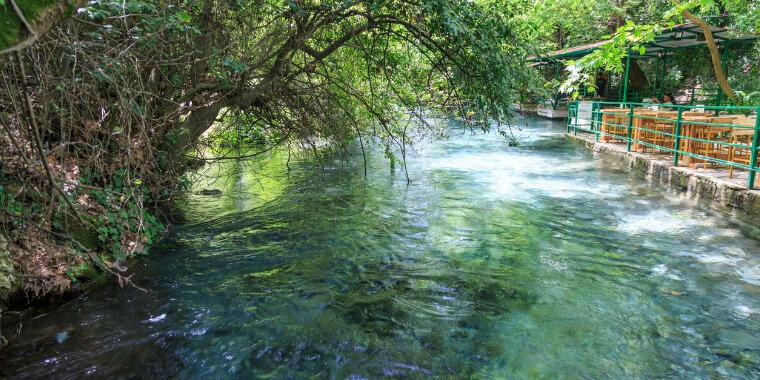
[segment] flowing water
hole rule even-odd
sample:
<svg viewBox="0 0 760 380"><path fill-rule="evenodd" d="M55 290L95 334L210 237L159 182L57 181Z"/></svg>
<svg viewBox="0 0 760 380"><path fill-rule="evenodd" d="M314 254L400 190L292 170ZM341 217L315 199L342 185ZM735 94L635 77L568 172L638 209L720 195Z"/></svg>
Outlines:
<svg viewBox="0 0 760 380"><path fill-rule="evenodd" d="M146 293L108 283L52 312L25 322L22 336L3 354L0 375L13 378L98 376L208 378L380 378L384 377L573 378L727 377L756 378L760 375L760 247L757 228L723 211L689 199L625 170L610 159L596 157L562 137L563 125L527 118L517 134L522 144L515 148L497 134L475 134L451 128L448 139L421 145L409 158L410 185L399 168L392 171L379 150L369 153L369 175L364 178L361 159L325 163L323 169L285 168L282 155L251 167L236 163L218 164L219 180L201 185L224 190L223 197L191 195L182 206L187 222L177 227L150 255L134 264Z"/></svg>

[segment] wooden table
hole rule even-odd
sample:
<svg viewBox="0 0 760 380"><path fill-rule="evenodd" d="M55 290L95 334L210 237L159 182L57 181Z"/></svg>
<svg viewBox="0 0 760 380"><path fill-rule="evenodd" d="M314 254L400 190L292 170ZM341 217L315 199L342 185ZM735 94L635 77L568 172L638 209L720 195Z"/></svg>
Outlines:
<svg viewBox="0 0 760 380"><path fill-rule="evenodd" d="M623 138L606 135L603 133L612 134L617 136L621 136L621 130L624 137L627 133L627 128L618 126L627 123L628 109L614 108L604 108L599 110L602 114L602 123L600 129L602 133L601 140L603 142L607 142L615 140L623 141ZM610 125L612 124L619 124L617 125Z"/></svg>
<svg viewBox="0 0 760 380"><path fill-rule="evenodd" d="M701 116L709 116L713 113L709 112L705 112L689 111L683 111L682 113L682 117L686 117Z"/></svg>
<svg viewBox="0 0 760 380"><path fill-rule="evenodd" d="M638 109L634 111L634 120L633 125L632 138L639 141L650 142L646 140L648 131L641 130L642 128L653 129L654 125L648 125L653 124L657 121L655 119L660 111L655 111L642 109ZM639 143L634 143L633 149L642 153L645 147L645 146Z"/></svg>
<svg viewBox="0 0 760 380"><path fill-rule="evenodd" d="M750 119L743 115L733 120L732 124L736 125L737 127L732 128L730 140L731 144L740 144L751 146L755 134L754 128L756 123L756 119ZM739 148L732 146L729 149L729 156L728 160L734 162L749 165L751 161L752 153L752 148ZM734 167L730 165L729 172L729 178L733 178ZM737 155L737 150L741 153Z"/></svg>
<svg viewBox="0 0 760 380"><path fill-rule="evenodd" d="M710 117L698 116L690 116L682 117L682 121L681 136L685 137L682 141L682 150L689 153L695 154L699 143L692 140L691 139L698 137L700 129L708 128L712 127L703 123L712 123L716 121L713 119L727 119L732 120L738 117L734 115L723 115ZM687 156L686 161L690 166L698 162L704 162L704 160ZM726 121L724 120L718 124L727 124L731 121Z"/></svg>

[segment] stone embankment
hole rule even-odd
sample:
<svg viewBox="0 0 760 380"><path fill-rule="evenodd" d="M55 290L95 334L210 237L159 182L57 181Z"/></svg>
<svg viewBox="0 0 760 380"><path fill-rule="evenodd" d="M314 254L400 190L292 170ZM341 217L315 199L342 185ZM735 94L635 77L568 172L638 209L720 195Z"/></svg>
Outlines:
<svg viewBox="0 0 760 380"><path fill-rule="evenodd" d="M566 134L569 139L582 145L596 153L617 158L624 162L630 169L640 171L653 178L669 185L674 188L685 191L691 196L709 200L723 206L732 208L751 217L760 217L760 190L747 190L747 171L736 171L733 179L728 179L728 170L724 168L718 169L712 169L694 168L686 166L674 166L672 160L665 157L626 150L625 144L616 144L597 142L594 135L581 133L575 135L570 133ZM760 176L757 177L756 186L760 186Z"/></svg>

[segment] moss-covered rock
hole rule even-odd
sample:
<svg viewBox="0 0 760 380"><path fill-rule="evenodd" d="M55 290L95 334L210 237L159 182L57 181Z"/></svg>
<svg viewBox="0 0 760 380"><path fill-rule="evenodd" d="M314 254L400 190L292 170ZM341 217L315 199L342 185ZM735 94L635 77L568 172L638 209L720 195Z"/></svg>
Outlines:
<svg viewBox="0 0 760 380"><path fill-rule="evenodd" d="M37 34L41 35L48 31L53 24L59 20L68 17L73 14L77 7L84 5L86 1L82 0L14 0L18 7ZM6 49L19 43L24 40L29 36L23 25L8 0L4 0L5 4L0 7L0 50Z"/></svg>

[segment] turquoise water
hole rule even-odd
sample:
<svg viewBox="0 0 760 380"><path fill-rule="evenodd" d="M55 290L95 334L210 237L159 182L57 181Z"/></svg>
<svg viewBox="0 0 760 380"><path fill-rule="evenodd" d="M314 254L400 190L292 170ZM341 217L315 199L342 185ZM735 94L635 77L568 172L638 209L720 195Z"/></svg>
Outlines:
<svg viewBox="0 0 760 380"><path fill-rule="evenodd" d="M432 376L454 378L641 378L662 377L699 378L757 378L760 374L760 247L756 225L652 183L605 158L597 158L562 137L563 125L531 119L520 120L519 147L512 147L496 133L484 134L450 129L447 139L418 146L409 159L410 185L398 168L391 170L380 149L369 153L369 175L364 178L361 159L329 161L313 169L292 164L287 172L283 155L254 163L229 163L208 169L201 187L223 189L223 197L191 195L181 205L186 220L146 258L135 264L138 284L150 290L148 294L114 285L101 286L53 312L25 322L22 337L3 354L0 375L17 378L99 376L207 378L424 378Z"/></svg>

